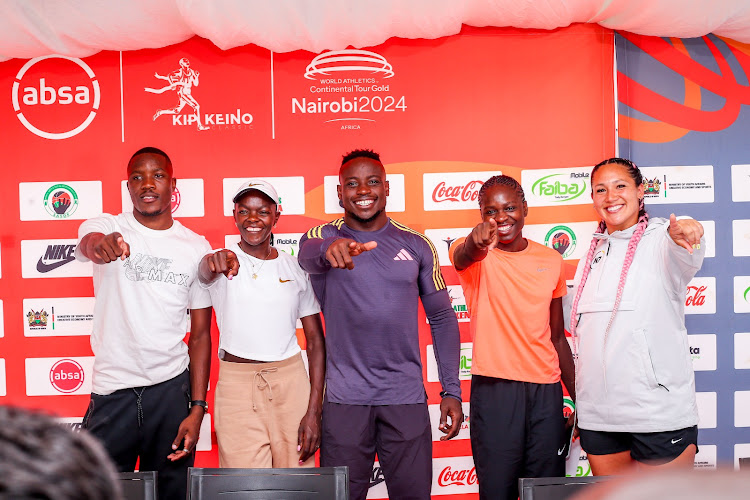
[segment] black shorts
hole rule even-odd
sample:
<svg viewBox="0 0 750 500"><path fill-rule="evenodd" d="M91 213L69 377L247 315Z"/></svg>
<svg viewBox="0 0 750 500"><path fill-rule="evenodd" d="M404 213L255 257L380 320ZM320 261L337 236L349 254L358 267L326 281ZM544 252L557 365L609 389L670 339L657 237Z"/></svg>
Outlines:
<svg viewBox="0 0 750 500"><path fill-rule="evenodd" d="M691 444L695 445L697 450L697 440L698 430L696 426L672 431L645 433L611 432L580 429L581 446L587 454L596 455L605 455L629 451L631 456L635 461L652 465L660 465L670 462L676 458Z"/></svg>

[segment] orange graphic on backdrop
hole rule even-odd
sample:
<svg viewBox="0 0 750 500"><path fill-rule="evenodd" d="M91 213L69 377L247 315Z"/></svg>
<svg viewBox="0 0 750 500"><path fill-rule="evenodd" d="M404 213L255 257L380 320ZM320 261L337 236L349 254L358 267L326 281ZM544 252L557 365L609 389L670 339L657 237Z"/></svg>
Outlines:
<svg viewBox="0 0 750 500"><path fill-rule="evenodd" d="M649 37L622 32L622 36L637 47L682 76L685 82L685 103L678 103L649 89L623 73L618 71L618 93L620 102L658 120L653 122L633 118L620 114L620 137L643 142L660 143L676 140L690 131L712 132L727 128L736 121L742 104L750 104L750 87L739 84L727 60L708 36L703 39L718 65L719 73L715 73L691 58L681 40L673 39L673 45L663 38ZM750 76L750 47L734 42L727 45L745 74ZM726 102L719 110L711 111L701 110L700 88L725 98Z"/></svg>

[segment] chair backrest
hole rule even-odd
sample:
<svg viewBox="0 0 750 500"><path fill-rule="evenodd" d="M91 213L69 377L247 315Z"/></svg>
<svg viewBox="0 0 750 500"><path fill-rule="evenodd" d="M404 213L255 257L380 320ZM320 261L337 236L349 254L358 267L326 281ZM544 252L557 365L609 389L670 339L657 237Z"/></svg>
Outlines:
<svg viewBox="0 0 750 500"><path fill-rule="evenodd" d="M157 500L157 472L153 471L145 471L143 472L125 472L119 473L120 482L123 492L124 500Z"/></svg>
<svg viewBox="0 0 750 500"><path fill-rule="evenodd" d="M546 478L523 478L519 479L519 488L520 500L561 500L569 498L576 494L583 488L594 483L611 479L609 476L589 476L585 477L568 477Z"/></svg>
<svg viewBox="0 0 750 500"><path fill-rule="evenodd" d="M188 472L188 500L203 500L219 498L230 500L240 499L289 500L349 500L349 488L348 467L327 467L322 468L258 469L238 469L190 468Z"/></svg>

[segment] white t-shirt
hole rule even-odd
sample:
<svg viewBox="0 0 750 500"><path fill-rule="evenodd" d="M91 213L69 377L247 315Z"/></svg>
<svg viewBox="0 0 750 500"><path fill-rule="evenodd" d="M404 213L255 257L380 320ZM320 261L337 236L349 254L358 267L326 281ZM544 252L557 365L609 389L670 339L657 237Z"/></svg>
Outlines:
<svg viewBox="0 0 750 500"><path fill-rule="evenodd" d="M243 358L261 361L278 361L289 358L300 351L296 336L296 319L319 313L320 309L314 294L309 277L299 266L295 258L281 251L277 258L266 261L251 257L237 245L230 249L237 254L240 265L239 273L230 280L221 275L208 286L220 333L219 358L223 357L224 351ZM253 272L257 273L257 279L252 278Z"/></svg>
<svg viewBox="0 0 750 500"><path fill-rule="evenodd" d="M152 230L139 223L130 212L114 216L107 214L86 221L79 227L79 240L89 233L121 233L125 242L130 245L130 256L125 261L119 260L103 265L94 265L93 281L96 298L91 346L95 356L92 392L105 396L119 389L154 385L171 379L185 370L189 363L188 348L184 341L187 329L187 310L211 307L210 298L197 279L200 259L211 248L205 238L188 229L176 220L168 230ZM76 258L82 261L89 261L77 247Z"/></svg>

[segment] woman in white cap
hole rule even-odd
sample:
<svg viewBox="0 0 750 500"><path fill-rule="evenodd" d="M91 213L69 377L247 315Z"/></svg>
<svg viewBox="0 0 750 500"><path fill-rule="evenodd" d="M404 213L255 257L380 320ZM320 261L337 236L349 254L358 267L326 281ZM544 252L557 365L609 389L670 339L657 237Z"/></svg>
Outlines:
<svg viewBox="0 0 750 500"><path fill-rule="evenodd" d="M210 253L202 259L199 270L200 281L210 292L220 332L219 349L220 371L215 398L215 427L218 439L220 467L255 468L314 466L314 455L320 443L320 429L325 361L325 348L319 308L308 275L298 266L297 259L271 246L272 231L279 219L278 196L272 185L260 179L251 179L241 184L235 194L233 215L242 240L236 246ZM296 335L296 325L299 318L303 326L310 373L308 380Z"/></svg>

